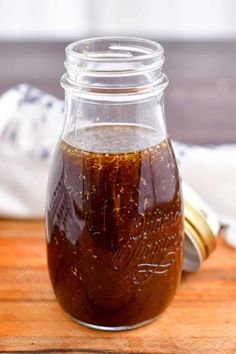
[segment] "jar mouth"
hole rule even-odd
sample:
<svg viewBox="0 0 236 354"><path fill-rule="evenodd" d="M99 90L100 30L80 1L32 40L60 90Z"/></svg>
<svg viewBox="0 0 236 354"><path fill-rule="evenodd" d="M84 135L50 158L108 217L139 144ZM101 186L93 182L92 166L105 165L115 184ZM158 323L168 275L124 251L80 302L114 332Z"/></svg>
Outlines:
<svg viewBox="0 0 236 354"><path fill-rule="evenodd" d="M141 62L152 59L160 61L159 63L162 67L164 60L164 51L161 45L155 41L132 37L108 36L110 37L95 37L81 40L74 42L67 46L65 50L66 54L66 60L71 59L86 62L109 63L108 70L111 71L111 63L129 63L141 61Z"/></svg>
<svg viewBox="0 0 236 354"><path fill-rule="evenodd" d="M164 51L162 47L159 43L149 40L131 37L120 37L112 36L110 37L97 37L80 40L70 44L65 48L66 56L65 63L66 73L62 78L61 83L64 88L69 89L80 90L80 94L84 94L85 91L90 94L95 94L100 96L104 94L118 95L127 94L139 94L148 92L151 95L161 91L166 87L168 80L162 73L162 68L164 61Z"/></svg>

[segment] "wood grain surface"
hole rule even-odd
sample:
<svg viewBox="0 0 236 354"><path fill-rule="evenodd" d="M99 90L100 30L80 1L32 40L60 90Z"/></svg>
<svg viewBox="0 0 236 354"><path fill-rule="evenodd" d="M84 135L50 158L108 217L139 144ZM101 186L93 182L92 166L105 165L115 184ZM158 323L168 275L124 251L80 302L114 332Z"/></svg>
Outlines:
<svg viewBox="0 0 236 354"><path fill-rule="evenodd" d="M46 261L44 226L43 221L23 221L1 220L0 225L0 353L79 353L120 354L162 353L195 354L236 353L236 251L225 245L221 239L218 243L218 247L214 254L205 262L200 271L194 274L184 274L176 296L170 307L154 322L141 328L124 332L111 333L89 329L75 323L67 317L56 302L49 280Z"/></svg>

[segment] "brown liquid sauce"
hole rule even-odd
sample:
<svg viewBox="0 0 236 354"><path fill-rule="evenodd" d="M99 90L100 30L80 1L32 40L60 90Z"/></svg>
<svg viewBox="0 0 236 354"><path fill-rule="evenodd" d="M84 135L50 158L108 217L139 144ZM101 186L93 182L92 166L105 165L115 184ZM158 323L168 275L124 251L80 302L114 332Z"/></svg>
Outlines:
<svg viewBox="0 0 236 354"><path fill-rule="evenodd" d="M152 129L143 126L129 125L108 125L98 126L94 125L67 136L60 144L56 154L49 182L49 193L47 214L48 260L50 276L56 296L63 309L75 319L94 325L110 327L131 326L154 318L164 310L173 298L181 276L183 231L183 217L178 172L169 139L163 139Z"/></svg>

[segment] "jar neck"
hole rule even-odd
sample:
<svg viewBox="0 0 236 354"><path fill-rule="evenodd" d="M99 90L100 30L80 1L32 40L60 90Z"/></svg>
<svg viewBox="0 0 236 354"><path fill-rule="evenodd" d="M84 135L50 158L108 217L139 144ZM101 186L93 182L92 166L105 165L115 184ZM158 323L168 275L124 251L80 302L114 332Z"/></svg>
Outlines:
<svg viewBox="0 0 236 354"><path fill-rule="evenodd" d="M86 99L80 96L74 95L70 92L66 92L65 103L65 123L62 135L63 139L68 133L75 132L79 129L94 125L105 125L109 124L124 125L135 125L147 127L155 130L159 137L158 140L161 141L167 137L164 109L164 99L163 95L157 96L153 96L143 99L126 101L119 98L119 101L111 100L103 101L97 96L92 99Z"/></svg>
<svg viewBox="0 0 236 354"><path fill-rule="evenodd" d="M161 95L168 83L168 79L162 72L162 68L164 61L164 51L160 44L155 42L141 39L122 37L102 37L88 39L72 43L66 49L66 58L65 63L66 73L62 76L61 83L62 85L70 95L79 96L85 99L108 101L131 101L145 99L151 96Z"/></svg>

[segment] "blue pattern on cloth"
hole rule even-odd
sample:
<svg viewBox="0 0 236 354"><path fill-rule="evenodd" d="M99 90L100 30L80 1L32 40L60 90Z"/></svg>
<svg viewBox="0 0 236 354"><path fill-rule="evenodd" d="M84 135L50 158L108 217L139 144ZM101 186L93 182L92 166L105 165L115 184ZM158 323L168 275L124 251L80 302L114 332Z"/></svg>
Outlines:
<svg viewBox="0 0 236 354"><path fill-rule="evenodd" d="M0 124L0 138L2 142L10 144L16 148L20 148L32 155L36 156L41 160L50 159L54 149L56 141L59 136L63 126L63 120L64 102L53 96L45 93L37 88L27 84L19 84L8 91L1 97L0 104L0 108L1 112L5 117L2 118Z"/></svg>

